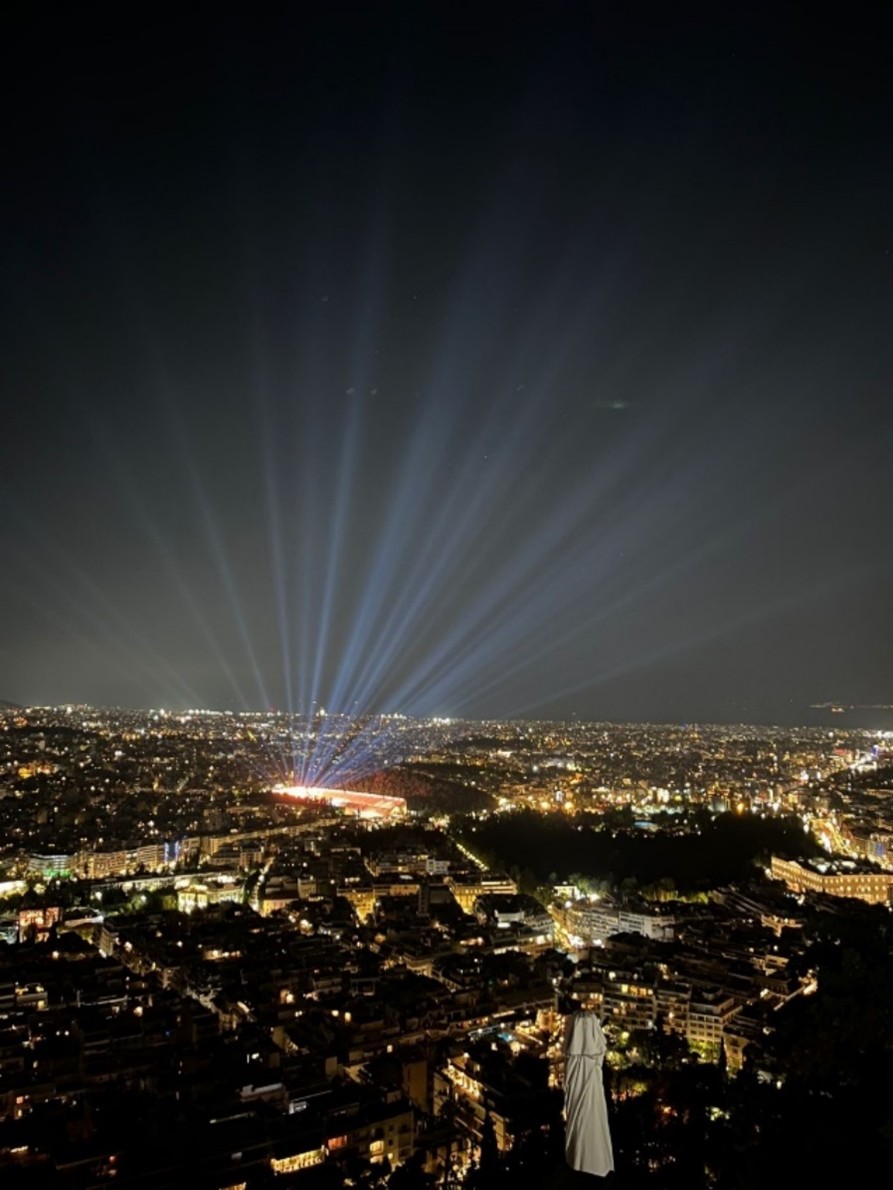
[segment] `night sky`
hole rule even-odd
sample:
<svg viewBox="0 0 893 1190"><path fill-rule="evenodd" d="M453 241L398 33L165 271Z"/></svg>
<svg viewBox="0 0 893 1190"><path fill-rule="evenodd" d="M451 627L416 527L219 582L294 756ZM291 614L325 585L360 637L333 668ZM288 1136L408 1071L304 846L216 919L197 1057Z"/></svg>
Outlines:
<svg viewBox="0 0 893 1190"><path fill-rule="evenodd" d="M811 9L734 5L641 7L597 3L329 3L220 15L225 6L185 5L168 21L157 6L35 6L5 27L0 558L0 697L17 703L343 710L447 715L800 722L813 702L893 703L893 333L893 107L883 31L859 5L841 7L823 28Z"/></svg>

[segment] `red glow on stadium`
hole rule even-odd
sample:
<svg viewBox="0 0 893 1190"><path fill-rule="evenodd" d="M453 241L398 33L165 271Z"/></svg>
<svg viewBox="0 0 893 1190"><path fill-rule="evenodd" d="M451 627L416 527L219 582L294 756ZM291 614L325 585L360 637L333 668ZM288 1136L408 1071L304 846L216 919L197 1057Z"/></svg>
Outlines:
<svg viewBox="0 0 893 1190"><path fill-rule="evenodd" d="M401 797L375 794L367 792L279 783L272 788L273 793L309 803L326 805L338 809L343 809L368 819L388 819L406 814L406 801Z"/></svg>

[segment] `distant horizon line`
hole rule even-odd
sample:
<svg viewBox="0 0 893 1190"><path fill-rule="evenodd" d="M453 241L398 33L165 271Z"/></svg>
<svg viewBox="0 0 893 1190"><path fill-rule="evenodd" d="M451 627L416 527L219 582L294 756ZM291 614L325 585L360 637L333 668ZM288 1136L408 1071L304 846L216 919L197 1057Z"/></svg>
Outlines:
<svg viewBox="0 0 893 1190"><path fill-rule="evenodd" d="M32 713L37 711L67 713L81 711L169 716L200 715L256 718L265 716L356 720L363 719L402 720L446 726L453 724L487 724L530 723L564 725L576 724L673 727L826 727L805 722L774 722L764 718L754 719L657 718L605 717L588 718L575 712L561 717L508 715L502 716L475 716L464 714L439 714L425 715L396 711L367 711L354 713L338 710L329 711L324 708L308 712L302 709L286 710L278 708L244 709L205 707L188 707L176 709L160 706L140 706L67 702L22 704L0 699L0 712ZM893 704L861 704L824 702L806 704L806 709L839 712L859 710L893 710ZM841 730L875 731L879 729L851 723L840 723Z"/></svg>

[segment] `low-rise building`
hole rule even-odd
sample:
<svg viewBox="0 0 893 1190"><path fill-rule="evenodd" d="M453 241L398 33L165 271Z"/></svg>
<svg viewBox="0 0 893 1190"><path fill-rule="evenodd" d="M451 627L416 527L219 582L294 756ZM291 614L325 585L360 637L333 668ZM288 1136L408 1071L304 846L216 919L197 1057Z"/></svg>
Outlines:
<svg viewBox="0 0 893 1190"><path fill-rule="evenodd" d="M846 858L834 857L798 861L772 856L770 871L773 878L784 881L788 888L797 893L812 892L838 897L855 898L870 904L890 904L893 899L893 873L880 871L862 862Z"/></svg>

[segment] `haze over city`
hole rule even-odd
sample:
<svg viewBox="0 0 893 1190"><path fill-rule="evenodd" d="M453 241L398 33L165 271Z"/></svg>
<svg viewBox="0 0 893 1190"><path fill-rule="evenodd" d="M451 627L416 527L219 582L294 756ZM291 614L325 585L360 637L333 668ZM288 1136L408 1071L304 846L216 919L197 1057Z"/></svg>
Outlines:
<svg viewBox="0 0 893 1190"><path fill-rule="evenodd" d="M815 721L814 703L866 708L891 703L890 370L889 86L872 22L817 23L708 9L642 15L590 4L499 5L307 5L293 11L146 22L137 34L120 14L66 10L22 16L10 42L4 265L0 696L14 703L472 716L791 723ZM846 711L847 723L870 725L883 711Z"/></svg>

